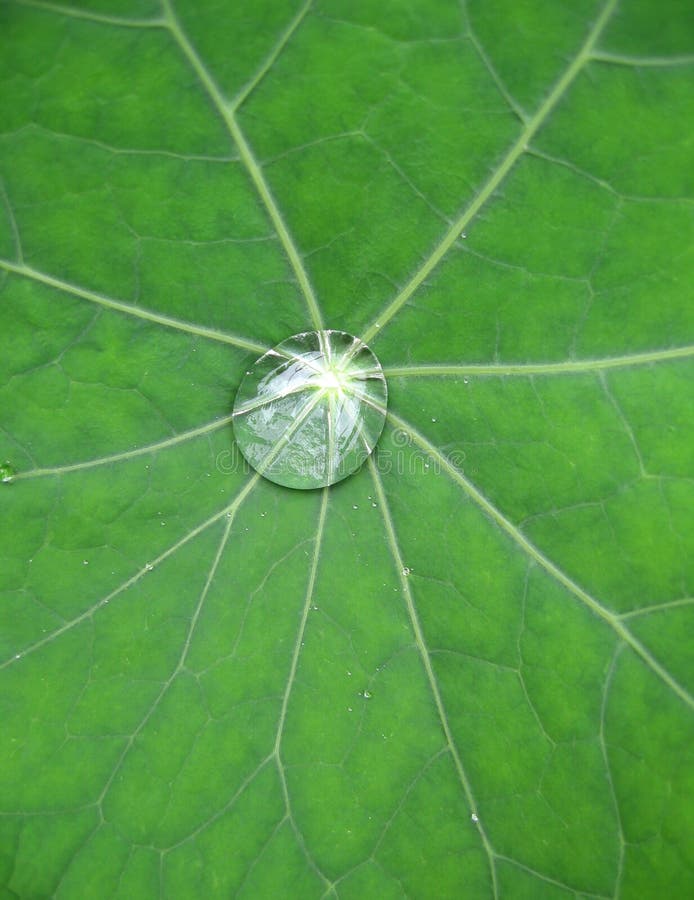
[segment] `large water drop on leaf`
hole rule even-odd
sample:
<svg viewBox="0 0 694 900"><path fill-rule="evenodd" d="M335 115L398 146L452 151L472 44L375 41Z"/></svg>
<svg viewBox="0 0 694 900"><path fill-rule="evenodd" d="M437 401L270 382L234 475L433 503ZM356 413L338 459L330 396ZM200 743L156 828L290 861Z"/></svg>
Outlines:
<svg viewBox="0 0 694 900"><path fill-rule="evenodd" d="M327 330L307 332L292 336L263 355L246 374L238 389L233 411L236 440L243 455L258 472L275 483L294 488L307 489L322 487L342 480L358 470L373 449L383 429L387 403L387 388L382 369L376 357L361 340L342 331Z"/></svg>

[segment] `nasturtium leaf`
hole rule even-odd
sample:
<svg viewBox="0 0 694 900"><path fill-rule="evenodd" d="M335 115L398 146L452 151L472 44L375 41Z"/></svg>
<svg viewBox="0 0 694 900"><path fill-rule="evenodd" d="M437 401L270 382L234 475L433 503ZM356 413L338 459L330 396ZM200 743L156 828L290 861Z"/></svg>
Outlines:
<svg viewBox="0 0 694 900"><path fill-rule="evenodd" d="M658 900L694 896L694 641L693 216L694 16L687 0L265 0L241 4L222 0L3 0L0 4L0 668L0 898L71 900L228 898L465 898ZM388 413L377 448L386 394L350 410L349 476L335 483L330 464L295 491L267 479L235 411L259 390L257 362L293 334L310 341L350 334L376 353L388 383ZM360 393L356 355L344 372L319 364L317 396L331 408L345 389ZM302 425L271 442L278 459ZM324 456L336 433L314 434Z"/></svg>

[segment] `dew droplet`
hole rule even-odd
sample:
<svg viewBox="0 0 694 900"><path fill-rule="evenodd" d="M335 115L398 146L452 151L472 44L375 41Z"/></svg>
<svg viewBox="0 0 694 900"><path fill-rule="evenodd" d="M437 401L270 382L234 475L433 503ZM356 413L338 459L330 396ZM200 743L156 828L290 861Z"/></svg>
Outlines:
<svg viewBox="0 0 694 900"><path fill-rule="evenodd" d="M336 483L357 471L375 447L384 426L387 403L387 387L379 361L362 341L342 331L327 330L300 333L284 341L258 359L242 380L234 403L233 418L235 438L244 457L259 473L275 483L298 489L312 489Z"/></svg>
<svg viewBox="0 0 694 900"><path fill-rule="evenodd" d="M478 823L479 821L478 815L474 812L471 815L471 821L474 823Z"/></svg>
<svg viewBox="0 0 694 900"><path fill-rule="evenodd" d="M89 563L89 561L85 559L84 561L83 559L83 565L87 566Z"/></svg>
<svg viewBox="0 0 694 900"><path fill-rule="evenodd" d="M154 565L153 564L148 562L145 566L144 569L145 572L149 572L153 571L154 567Z"/></svg>
<svg viewBox="0 0 694 900"><path fill-rule="evenodd" d="M6 461L0 465L0 482L3 483L8 484L12 482L16 476L17 472L10 462Z"/></svg>
<svg viewBox="0 0 694 900"><path fill-rule="evenodd" d="M354 505L351 507L355 510L359 509L358 508L358 505Z"/></svg>
<svg viewBox="0 0 694 900"><path fill-rule="evenodd" d="M371 699L373 695L372 694L369 690L364 690L359 692L359 696L366 700Z"/></svg>
<svg viewBox="0 0 694 900"><path fill-rule="evenodd" d="M464 376L463 380L464 384L469 384L469 378L466 376Z"/></svg>
<svg viewBox="0 0 694 900"><path fill-rule="evenodd" d="M412 572L412 568L405 566L402 570L402 574L405 576L409 576Z"/></svg>

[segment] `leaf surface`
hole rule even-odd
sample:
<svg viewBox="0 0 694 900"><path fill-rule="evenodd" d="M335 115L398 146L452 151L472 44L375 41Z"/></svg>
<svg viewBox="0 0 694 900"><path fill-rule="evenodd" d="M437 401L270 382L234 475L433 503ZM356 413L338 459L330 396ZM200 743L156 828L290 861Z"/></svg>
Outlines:
<svg viewBox="0 0 694 900"><path fill-rule="evenodd" d="M73 6L10 0L0 5L0 321L6 343L0 364L1 560L0 568L0 897L5 898L448 898L681 898L694 893L692 803L694 472L691 396L694 339L691 126L694 120L691 9L685 1L419 0L207 1L87 0ZM287 490L250 472L233 444L231 413L235 391L252 361L290 335L323 327L361 336L376 353L388 378L389 418L377 451L356 475L321 491Z"/></svg>

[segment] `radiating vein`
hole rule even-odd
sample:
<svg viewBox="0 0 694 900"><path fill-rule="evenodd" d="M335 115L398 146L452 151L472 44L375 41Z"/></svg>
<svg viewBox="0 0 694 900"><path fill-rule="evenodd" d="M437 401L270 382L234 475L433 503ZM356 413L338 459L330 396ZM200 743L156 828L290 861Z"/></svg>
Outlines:
<svg viewBox="0 0 694 900"><path fill-rule="evenodd" d="M231 423L233 415L226 415L196 428L186 431L174 436L132 450L71 464L53 467L38 468L21 472L14 476L13 481L17 481L48 476L57 476L113 463L118 463L142 456L165 450L203 435L214 432Z"/></svg>
<svg viewBox="0 0 694 900"><path fill-rule="evenodd" d="M439 462L442 468L486 514L491 519L536 563L601 619L608 624L617 635L630 646L646 665L689 707L694 710L694 699L653 656L650 652L630 631L619 616L608 609L581 587L546 556L471 482L457 469L437 447L430 442L407 421L389 411L388 419L406 434L428 454Z"/></svg>
<svg viewBox="0 0 694 900"><path fill-rule="evenodd" d="M408 579L403 573L404 563L397 538L394 525L380 475L372 456L368 456L368 462L386 532L387 540L402 588L412 629L445 737L470 810L475 813L478 809L470 783L463 766L450 725L431 660L431 656L427 646ZM477 827L489 864L494 898L498 897L498 890L495 860L495 853L481 823L477 822Z"/></svg>
<svg viewBox="0 0 694 900"><path fill-rule="evenodd" d="M269 72L305 18L313 4L313 0L306 0L284 31L262 65L249 82L243 87L230 104L230 108L235 112L258 86Z"/></svg>
<svg viewBox="0 0 694 900"><path fill-rule="evenodd" d="M383 367L384 374L388 377L439 377L462 376L506 376L557 375L633 367L680 359L685 359L694 356L694 344L679 347L633 353L620 356L541 363L455 364L411 365Z"/></svg>
<svg viewBox="0 0 694 900"><path fill-rule="evenodd" d="M533 116L529 119L516 140L473 200L454 222L439 243L412 277L386 308L379 313L360 338L368 344L390 321L438 265L472 220L491 197L524 152L528 144L546 121L549 115L565 94L582 68L590 59L594 47L617 4L617 0L607 0L580 49Z"/></svg>
<svg viewBox="0 0 694 900"><path fill-rule="evenodd" d="M225 511L227 521L203 587L192 615L180 655L176 664L135 729L129 737L109 777L102 788L98 801L98 805L103 814L102 804L137 738L142 732L185 665L197 624L210 588L214 580L222 556L230 535L236 513L243 502L261 477L256 474L250 479Z"/></svg>
<svg viewBox="0 0 694 900"><path fill-rule="evenodd" d="M173 329L212 340L232 345L244 350L260 353L265 353L268 348L251 340L232 334L181 320L127 303L70 283L27 265L20 265L0 258L0 268L19 276L36 281L45 285L106 308Z"/></svg>
<svg viewBox="0 0 694 900"><path fill-rule="evenodd" d="M239 497L244 498L259 477L256 473L250 480L232 503L211 516L191 530L160 554L141 567L130 577L109 593L80 614L44 636L39 640L23 648L15 655L5 660L0 663L0 670L10 666L71 630L92 617L96 612L139 581L143 577L174 554L181 548L224 517L234 506L239 501Z"/></svg>
<svg viewBox="0 0 694 900"><path fill-rule="evenodd" d="M47 0L12 0L16 5L34 8L71 18L75 18L118 27L141 28L164 27L164 23L161 17L146 19L131 17L125 17L94 12L76 7L57 3L47 2Z"/></svg>
<svg viewBox="0 0 694 900"><path fill-rule="evenodd" d="M282 741L290 698L295 679L310 610L313 600L318 565L324 533L329 493L329 487L323 487L320 509L314 542L313 554L300 622L295 643L286 686L284 692L276 731L273 751L281 783L286 810L295 835L307 859L325 885L331 888L329 881L315 863L308 851L303 836L297 826L291 810L291 803L281 751Z"/></svg>
<svg viewBox="0 0 694 900"><path fill-rule="evenodd" d="M181 51L193 69L225 124L239 152L240 156L273 224L283 246L302 292L314 326L318 330L322 330L324 326L321 312L300 254L288 229L275 199L266 181L261 168L237 121L232 108L183 29L174 11L171 0L162 0L167 25Z"/></svg>
<svg viewBox="0 0 694 900"><path fill-rule="evenodd" d="M0 196L7 211L9 222L13 237L18 264L23 264L23 252L21 238L13 207L9 198L4 181L0 177Z"/></svg>
<svg viewBox="0 0 694 900"><path fill-rule="evenodd" d="M694 55L675 56L669 57L639 56L630 56L602 51L596 51L591 52L591 59L599 62L630 67L657 67L661 68L685 66L690 66L694 65Z"/></svg>

